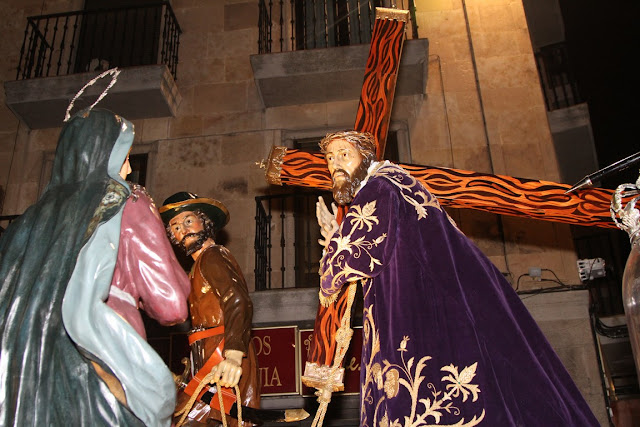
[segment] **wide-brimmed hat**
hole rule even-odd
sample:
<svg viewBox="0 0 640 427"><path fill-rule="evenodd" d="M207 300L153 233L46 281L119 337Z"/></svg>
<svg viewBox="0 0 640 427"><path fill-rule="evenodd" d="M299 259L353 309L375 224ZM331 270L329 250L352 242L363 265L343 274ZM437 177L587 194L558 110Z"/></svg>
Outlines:
<svg viewBox="0 0 640 427"><path fill-rule="evenodd" d="M187 192L178 192L169 197L164 201L163 206L159 208L159 213L166 226L172 218L185 211L193 211L200 210L211 219L214 224L216 231L224 227L228 222L230 217L227 208L219 201L214 199L199 197L195 194Z"/></svg>

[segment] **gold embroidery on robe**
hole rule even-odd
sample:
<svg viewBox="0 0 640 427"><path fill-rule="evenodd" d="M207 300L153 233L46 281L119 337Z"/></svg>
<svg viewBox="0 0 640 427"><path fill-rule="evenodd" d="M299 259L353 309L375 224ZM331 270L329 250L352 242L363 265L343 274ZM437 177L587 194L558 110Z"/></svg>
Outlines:
<svg viewBox="0 0 640 427"><path fill-rule="evenodd" d="M336 299L332 297L340 288L339 283L343 283L368 278L376 265L382 265L380 260L371 254L371 249L383 243L387 237L387 233L381 233L376 237L362 236L354 240L352 239L354 232L366 229L366 233L375 232L374 226L379 224L379 220L376 214L376 200L367 203L363 206L359 205L350 206L344 220L352 226L349 235L341 235L343 226L331 241L336 243L335 249L330 245L324 263L325 267L321 279L327 276L332 276L331 288L324 290L332 296L320 295L320 301L323 306L327 306ZM391 184L399 188L402 198L415 208L418 220L427 218L428 214L427 208L431 207L443 211L436 197L423 191L411 192L417 182L414 177L406 173L392 169L381 167L372 173L370 177L379 176L385 176ZM368 259L368 272L352 268L345 260L345 253L349 253L354 258ZM409 180L409 184L403 184L402 180Z"/></svg>
<svg viewBox="0 0 640 427"><path fill-rule="evenodd" d="M460 370L453 363L439 369L447 374L440 379L440 387L436 379L429 379L420 374L432 356L423 356L415 363L416 357L404 359L410 345L410 336L404 336L397 350L401 355L402 365L392 364L386 359L382 361L383 365L373 362L375 355L380 352L380 338L374 322L373 305L364 309L363 345L371 348L368 361L364 360L362 366L365 371L365 382L362 386L361 395L362 426L387 427L439 425L444 413L458 415L464 412L461 408L465 402L476 402L481 391L478 385L472 383L478 366L477 362ZM406 399L407 410L402 418L390 419L386 410L386 401L395 398L399 395L402 386L409 393L410 399ZM469 427L478 425L485 418L485 409L467 421L461 416L454 425L461 427ZM366 420L366 406L375 405L374 420ZM384 394L375 403L372 388L384 390ZM365 294L371 289L367 285ZM425 386L429 392L424 392ZM426 398L427 393L431 396Z"/></svg>

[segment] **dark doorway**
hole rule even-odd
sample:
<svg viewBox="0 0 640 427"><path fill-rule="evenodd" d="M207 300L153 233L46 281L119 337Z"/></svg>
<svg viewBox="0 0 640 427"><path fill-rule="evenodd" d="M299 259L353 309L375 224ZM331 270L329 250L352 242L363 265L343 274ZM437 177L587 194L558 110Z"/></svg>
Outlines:
<svg viewBox="0 0 640 427"><path fill-rule="evenodd" d="M142 186L146 185L147 166L148 160L148 153L144 153L140 154L130 154L129 159L132 171L128 176L127 179L130 182L138 184Z"/></svg>

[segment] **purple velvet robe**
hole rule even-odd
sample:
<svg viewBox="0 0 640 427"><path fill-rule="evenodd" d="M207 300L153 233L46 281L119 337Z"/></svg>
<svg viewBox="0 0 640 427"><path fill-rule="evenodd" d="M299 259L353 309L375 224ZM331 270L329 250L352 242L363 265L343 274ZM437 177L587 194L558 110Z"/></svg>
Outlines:
<svg viewBox="0 0 640 427"><path fill-rule="evenodd" d="M362 279L364 296L363 329L363 350L361 364L361 426L417 425L496 426L598 426L598 422L565 368L522 302L497 268L456 226L437 201L422 185L398 166L385 162L372 169L367 181L354 198L338 232L333 237L321 262L321 297L329 298L348 282Z"/></svg>

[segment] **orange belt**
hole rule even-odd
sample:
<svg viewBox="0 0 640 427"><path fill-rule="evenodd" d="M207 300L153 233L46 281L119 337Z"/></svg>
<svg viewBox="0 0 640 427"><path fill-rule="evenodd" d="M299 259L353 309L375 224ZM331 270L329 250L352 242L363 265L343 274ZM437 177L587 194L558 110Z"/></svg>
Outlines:
<svg viewBox="0 0 640 427"><path fill-rule="evenodd" d="M190 345L199 340L224 333L224 325L215 327L195 332L189 335L188 339L189 345Z"/></svg>
<svg viewBox="0 0 640 427"><path fill-rule="evenodd" d="M189 382L183 391L190 396L195 392L198 386L217 364L224 360L222 353L224 346L224 338L203 366ZM236 403L236 396L233 389L216 385L218 393L221 393L225 411L228 415L233 404ZM221 410L219 398L216 396L211 399L209 406L219 411ZM219 327L197 332L189 336L189 342L192 343L191 337L195 335L217 329L224 330L223 326ZM207 387L203 388L198 397L199 400L207 390ZM208 336L218 335L218 333L213 334L194 339L193 342Z"/></svg>

